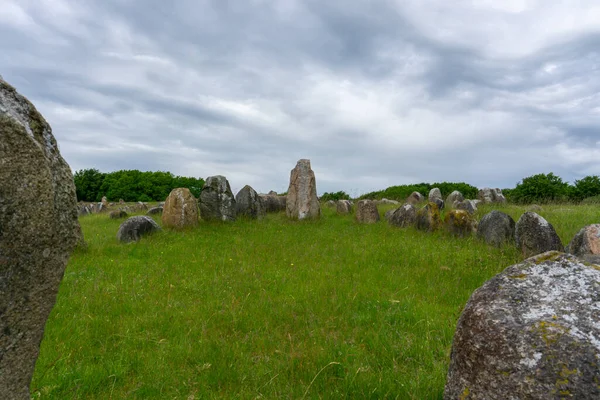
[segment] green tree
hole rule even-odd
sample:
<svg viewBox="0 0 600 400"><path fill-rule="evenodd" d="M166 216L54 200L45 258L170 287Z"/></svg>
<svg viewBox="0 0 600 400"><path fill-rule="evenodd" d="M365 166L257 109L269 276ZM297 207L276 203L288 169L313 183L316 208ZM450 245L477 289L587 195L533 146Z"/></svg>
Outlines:
<svg viewBox="0 0 600 400"><path fill-rule="evenodd" d="M576 180L570 197L574 200L579 201L588 198L600 195L600 178L597 176L586 176L580 180Z"/></svg>
<svg viewBox="0 0 600 400"><path fill-rule="evenodd" d="M568 183L562 181L562 179L551 172L547 174L539 174L524 178L512 191L511 196L512 200L518 203L545 203L553 201L559 201L567 199L569 194L569 187Z"/></svg>
<svg viewBox="0 0 600 400"><path fill-rule="evenodd" d="M74 182L76 186L76 193L78 201L100 201L102 196L101 194L99 199L100 189L107 174L105 174L96 169L85 169L77 171L74 175Z"/></svg>

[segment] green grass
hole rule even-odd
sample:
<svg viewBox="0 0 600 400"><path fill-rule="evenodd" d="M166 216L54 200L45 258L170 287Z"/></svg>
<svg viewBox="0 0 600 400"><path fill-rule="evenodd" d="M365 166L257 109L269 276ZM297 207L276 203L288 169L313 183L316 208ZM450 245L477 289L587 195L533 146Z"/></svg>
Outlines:
<svg viewBox="0 0 600 400"><path fill-rule="evenodd" d="M263 221L238 220L234 223L202 223L197 229L183 232L163 231L128 246L117 243L115 236L120 222L105 215L86 216L80 220L89 248L75 251L68 265L55 306L49 319L31 388L34 399L77 399L348 398L442 399L455 323L471 293L484 282L521 258L512 246L496 249L473 238L456 238L441 232L430 234L410 229L397 229L384 222L372 225L355 224L352 216L339 216L325 207L320 221L290 222L281 214L270 215ZM541 215L554 225L565 244L583 225L599 222L597 206L545 206ZM517 219L527 207L508 206L500 208Z"/></svg>

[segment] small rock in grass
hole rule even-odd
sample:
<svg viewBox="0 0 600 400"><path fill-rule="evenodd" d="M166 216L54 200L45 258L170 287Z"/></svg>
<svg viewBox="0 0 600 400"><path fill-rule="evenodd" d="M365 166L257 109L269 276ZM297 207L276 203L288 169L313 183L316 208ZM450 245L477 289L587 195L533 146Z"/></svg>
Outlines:
<svg viewBox="0 0 600 400"><path fill-rule="evenodd" d="M142 237L161 229L159 225L150 217L146 216L135 216L127 219L121 224L117 233L117 238L120 242L127 243L134 241L139 241Z"/></svg>

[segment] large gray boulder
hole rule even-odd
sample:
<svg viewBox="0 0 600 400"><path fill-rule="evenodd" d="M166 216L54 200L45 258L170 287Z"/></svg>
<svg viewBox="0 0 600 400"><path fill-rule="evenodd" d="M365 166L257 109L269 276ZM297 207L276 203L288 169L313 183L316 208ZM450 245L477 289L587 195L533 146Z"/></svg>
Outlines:
<svg viewBox="0 0 600 400"><path fill-rule="evenodd" d="M443 200L441 192L439 188L434 188L430 190L428 197L428 201L430 202L434 202L434 199L438 199Z"/></svg>
<svg viewBox="0 0 600 400"><path fill-rule="evenodd" d="M152 233L161 229L159 225L150 217L146 216L133 216L124 221L120 226L116 236L119 241L123 243L135 242L139 241L142 237Z"/></svg>
<svg viewBox="0 0 600 400"><path fill-rule="evenodd" d="M444 225L447 231L455 236L464 237L472 235L476 229L476 225L475 221L471 215L467 211L463 210L450 210L446 215L444 221Z"/></svg>
<svg viewBox="0 0 600 400"><path fill-rule="evenodd" d="M336 209L337 213L343 215L352 213L353 209L353 203L349 200L340 200L337 202Z"/></svg>
<svg viewBox="0 0 600 400"><path fill-rule="evenodd" d="M253 219L262 219L266 213L266 209L263 200L251 186L246 185L237 193L235 198L236 202L236 213L238 216L243 215Z"/></svg>
<svg viewBox="0 0 600 400"><path fill-rule="evenodd" d="M586 266L574 257L557 252L548 252L512 266L490 280L472 294L459 319L452 347L450 364L444 396L446 400L465 399L596 399L600 399L600 341L600 315L598 303L600 296L600 271L597 266Z"/></svg>
<svg viewBox="0 0 600 400"><path fill-rule="evenodd" d="M30 399L29 388L47 318L55 303L57 292L69 257L80 238L81 232L77 218L78 210L72 173L70 168L61 155L50 126L33 105L4 80L0 79L0 399Z"/></svg>
<svg viewBox="0 0 600 400"><path fill-rule="evenodd" d="M224 176L219 175L215 176L211 176L206 179L205 183L200 195L200 218L207 221L211 220L235 221L236 217L236 203L228 181Z"/></svg>
<svg viewBox="0 0 600 400"><path fill-rule="evenodd" d="M520 217L515 226L515 239L517 247L521 250L522 254L526 258L552 250L564 252L564 248L559 237L551 224L542 217L533 212L526 212Z"/></svg>
<svg viewBox="0 0 600 400"><path fill-rule="evenodd" d="M297 162L296 167L290 171L290 182L288 190L286 208L286 214L288 218L301 220L308 219L316 219L320 217L320 204L317 195L316 182L314 173L311 168L310 160L306 159L302 159Z"/></svg>
<svg viewBox="0 0 600 400"><path fill-rule="evenodd" d="M477 232L477 237L484 240L488 244L498 247L507 243L515 244L515 222L513 218L506 214L496 210L494 210L483 216L478 225Z"/></svg>
<svg viewBox="0 0 600 400"><path fill-rule="evenodd" d="M454 209L464 210L468 212L472 215L477 211L477 202L473 200L468 200L468 199L454 204Z"/></svg>
<svg viewBox="0 0 600 400"><path fill-rule="evenodd" d="M392 211L393 212L388 219L388 223L393 226L400 227L407 227L415 225L417 211L414 205L408 203Z"/></svg>
<svg viewBox="0 0 600 400"><path fill-rule="evenodd" d="M585 227L580 230L571 241L567 247L567 252L587 261L596 263L600 258L600 224L593 224Z"/></svg>
<svg viewBox="0 0 600 400"><path fill-rule="evenodd" d="M406 203L412 204L414 205L420 202L425 201L425 197L420 193L415 191L416 192L412 192L410 196L406 199Z"/></svg>
<svg viewBox="0 0 600 400"><path fill-rule="evenodd" d="M265 212L270 213L285 211L286 207L286 195L280 196L276 194L269 193L271 194L259 194L262 200L265 207Z"/></svg>
<svg viewBox="0 0 600 400"><path fill-rule="evenodd" d="M198 204L196 199L188 188L174 188L168 196L162 209L161 221L163 226L167 228L179 229L192 228L197 226L199 222L198 208Z"/></svg>
<svg viewBox="0 0 600 400"><path fill-rule="evenodd" d="M439 209L436 203L430 202L424 206L424 207L417 211L416 219L415 223L415 227L420 230L431 232L435 231L440 228L442 223Z"/></svg>
<svg viewBox="0 0 600 400"><path fill-rule="evenodd" d="M478 193L478 199L485 204L501 204L506 203L506 198L502 193L501 189L497 188L494 189L486 187L487 188L480 189Z"/></svg>
<svg viewBox="0 0 600 400"><path fill-rule="evenodd" d="M464 197L460 191L459 191L456 190L449 194L448 196L445 202L445 203L451 205L452 207L455 201L461 202L465 200Z"/></svg>
<svg viewBox="0 0 600 400"><path fill-rule="evenodd" d="M379 222L380 218L376 203L372 200L358 200L356 211L355 218L357 222L369 224Z"/></svg>

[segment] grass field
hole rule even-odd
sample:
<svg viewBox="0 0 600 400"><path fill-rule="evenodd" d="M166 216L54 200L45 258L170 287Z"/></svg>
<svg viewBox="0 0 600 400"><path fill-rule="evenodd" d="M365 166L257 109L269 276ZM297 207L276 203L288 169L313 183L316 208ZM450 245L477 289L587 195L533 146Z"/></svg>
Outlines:
<svg viewBox="0 0 600 400"><path fill-rule="evenodd" d="M522 258L511 245L497 250L473 238L454 238L442 232L430 234L410 229L397 229L384 222L372 225L358 225L351 216L339 216L325 207L320 221L304 222L287 221L284 214L273 214L261 221L239 220L234 223L202 223L197 229L183 232L163 231L128 246L117 243L115 235L121 221L111 220L104 214L80 218L89 249L75 251L68 265L56 304L49 319L31 388L34 399L89 399L332 398L358 398L442 399L455 323L471 293L485 281ZM583 225L599 222L599 206L546 206L540 214L554 225L565 245ZM517 219L527 207L506 206L498 208ZM487 207L479 211L479 217L492 208ZM382 215L389 207L379 209Z"/></svg>

